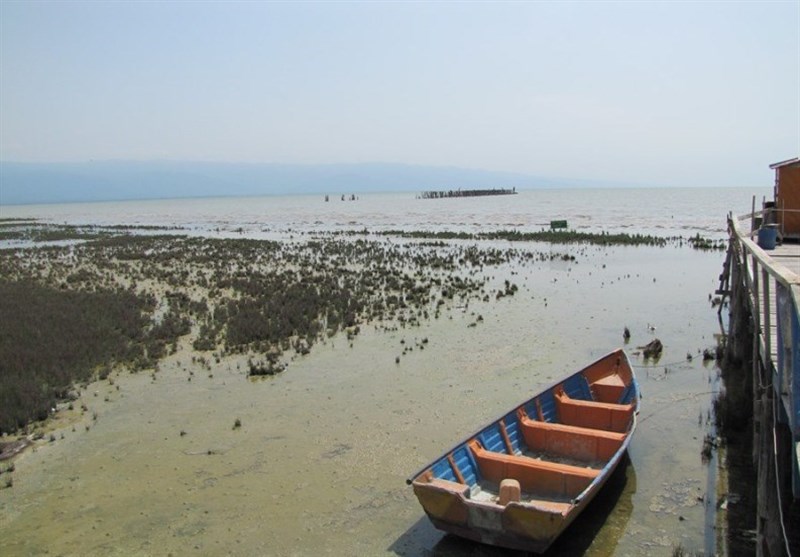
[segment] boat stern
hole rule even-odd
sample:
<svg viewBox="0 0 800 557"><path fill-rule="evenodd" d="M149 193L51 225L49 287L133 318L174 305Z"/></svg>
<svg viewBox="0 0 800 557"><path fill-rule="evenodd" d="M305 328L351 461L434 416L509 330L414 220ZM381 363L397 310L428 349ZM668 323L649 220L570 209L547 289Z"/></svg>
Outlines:
<svg viewBox="0 0 800 557"><path fill-rule="evenodd" d="M569 511L572 505L561 503L550 506L511 501L504 505L491 501L478 501L470 499L470 488L463 484L433 478L429 480L422 478L413 481L414 492L433 525L440 530L485 544L538 553L544 552L553 542L570 521Z"/></svg>

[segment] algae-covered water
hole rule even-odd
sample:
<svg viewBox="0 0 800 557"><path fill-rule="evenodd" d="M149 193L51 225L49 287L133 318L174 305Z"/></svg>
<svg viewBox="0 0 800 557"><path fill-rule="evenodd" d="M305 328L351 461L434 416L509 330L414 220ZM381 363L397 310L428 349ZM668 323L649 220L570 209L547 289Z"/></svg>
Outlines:
<svg viewBox="0 0 800 557"><path fill-rule="evenodd" d="M454 308L416 327L385 330L367 324L352 342L340 335L315 346L309 355L296 357L284 373L264 380L248 380L245 361L232 357L200 364L186 346L162 363L157 373L124 374L87 386L73 409L58 412L51 442L46 438L14 460L13 487L0 490L0 555L511 555L515 554L443 535L431 526L404 480L449 447L539 389L623 344L623 327L630 327L629 351L657 337L666 347L658 364L633 357L643 394L642 412L627 464L553 549L552 555L671 555L674 547L700 552L714 546L707 511L713 503L713 469L700 458L718 379L714 363L703 363L699 350L714 347L720 326L708 298L715 288L725 253L696 251L674 245L667 247L561 247L577 259L485 269L495 287L509 279L520 287L515 296Z"/></svg>

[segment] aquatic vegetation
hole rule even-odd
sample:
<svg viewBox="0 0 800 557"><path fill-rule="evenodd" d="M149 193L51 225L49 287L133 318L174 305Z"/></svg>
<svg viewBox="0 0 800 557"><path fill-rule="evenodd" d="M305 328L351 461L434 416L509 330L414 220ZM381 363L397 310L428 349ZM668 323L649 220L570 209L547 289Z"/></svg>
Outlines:
<svg viewBox="0 0 800 557"><path fill-rule="evenodd" d="M17 240L24 240L25 238L24 232L19 230L6 230L0 229L0 241Z"/></svg>
<svg viewBox="0 0 800 557"><path fill-rule="evenodd" d="M264 360L252 360L252 358L248 360L248 376L253 376L257 377L262 376L272 376L282 372L285 370L285 366L277 362L278 354L267 354Z"/></svg>
<svg viewBox="0 0 800 557"><path fill-rule="evenodd" d="M195 238L180 234L132 234L129 227L65 227L26 222L9 224L7 230L25 229L29 238L81 237L80 243L0 250L2 313L13 317L4 321L0 349L4 400L0 401L0 431L13 431L32 420L43 419L75 382L108 377L112 369L157 370L158 362L179 349L178 339L186 336L194 350L211 353L218 364L226 354L249 355L248 376L271 376L287 369L280 357L290 351L301 356L309 353L315 343L343 332L352 343L366 323L387 328L412 328L454 306L468 306L470 300L489 300L487 269L507 264L521 265L557 259L574 262L574 255L444 241L477 237L460 233L442 233L436 242L396 242L372 239L366 230L352 235L331 234L283 243L242 238L230 239ZM494 299L514 296L519 287L506 279ZM490 238L516 238L520 232L496 233ZM210 372L210 361L192 358Z"/></svg>
<svg viewBox="0 0 800 557"><path fill-rule="evenodd" d="M671 241L677 239L660 237L651 235L620 233L602 233L582 232L572 230L550 229L544 229L539 231L525 232L517 230L500 230L492 232L473 233L458 231L414 231L392 230L379 233L385 235L409 238L447 240L503 240L515 242L546 242L556 244L630 245L665 246Z"/></svg>
<svg viewBox="0 0 800 557"><path fill-rule="evenodd" d="M143 339L145 301L131 292L102 290L87 292L58 290L29 281L0 282L0 359L0 432L11 432L31 421L45 419L57 400L66 398L72 382L89 379L99 365L108 361L134 361L143 354L139 346Z"/></svg>
<svg viewBox="0 0 800 557"><path fill-rule="evenodd" d="M83 241L114 237L123 232L132 233L139 231L179 230L179 227L169 227L146 225L113 225L109 226L91 225L73 225L43 222L37 219L29 218L13 218L9 219L0 219L0 240L22 240L40 243L72 240Z"/></svg>
<svg viewBox="0 0 800 557"><path fill-rule="evenodd" d="M95 226L82 226L45 223L30 219L20 219L18 220L10 220L0 223L0 240L23 240L35 242L47 242L71 240L88 240L102 237L110 233Z"/></svg>
<svg viewBox="0 0 800 557"><path fill-rule="evenodd" d="M4 227L13 226L17 226L22 223L32 224L37 222L37 219L33 218L11 217L2 217L0 220L0 228Z"/></svg>
<svg viewBox="0 0 800 557"><path fill-rule="evenodd" d="M727 240L719 240L715 241L708 238L702 237L698 232L695 236L689 237L687 241L694 249L707 251L712 250L724 251L727 247Z"/></svg>

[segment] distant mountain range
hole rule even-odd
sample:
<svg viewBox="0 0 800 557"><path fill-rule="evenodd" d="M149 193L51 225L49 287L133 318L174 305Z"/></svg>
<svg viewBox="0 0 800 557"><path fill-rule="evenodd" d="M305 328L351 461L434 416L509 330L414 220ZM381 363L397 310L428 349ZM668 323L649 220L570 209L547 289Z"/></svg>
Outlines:
<svg viewBox="0 0 800 557"><path fill-rule="evenodd" d="M514 188L518 189L613 186L617 184L579 180L545 178L521 174L462 168L380 163L304 165L160 161L153 162L101 161L80 163L34 163L0 162L0 205L105 201L172 198L327 193L332 195L388 191L414 191L483 188Z"/></svg>

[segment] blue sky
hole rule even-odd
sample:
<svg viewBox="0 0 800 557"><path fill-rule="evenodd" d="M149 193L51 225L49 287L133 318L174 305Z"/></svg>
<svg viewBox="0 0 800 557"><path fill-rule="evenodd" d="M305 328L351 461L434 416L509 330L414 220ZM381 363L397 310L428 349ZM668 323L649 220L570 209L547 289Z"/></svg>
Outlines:
<svg viewBox="0 0 800 557"><path fill-rule="evenodd" d="M106 160L164 160L312 164L382 162L466 167L499 171L670 186L765 186L773 179L767 164L800 154L800 2L579 2L447 3L71 2L20 2L0 1L0 160L38 162Z"/></svg>

